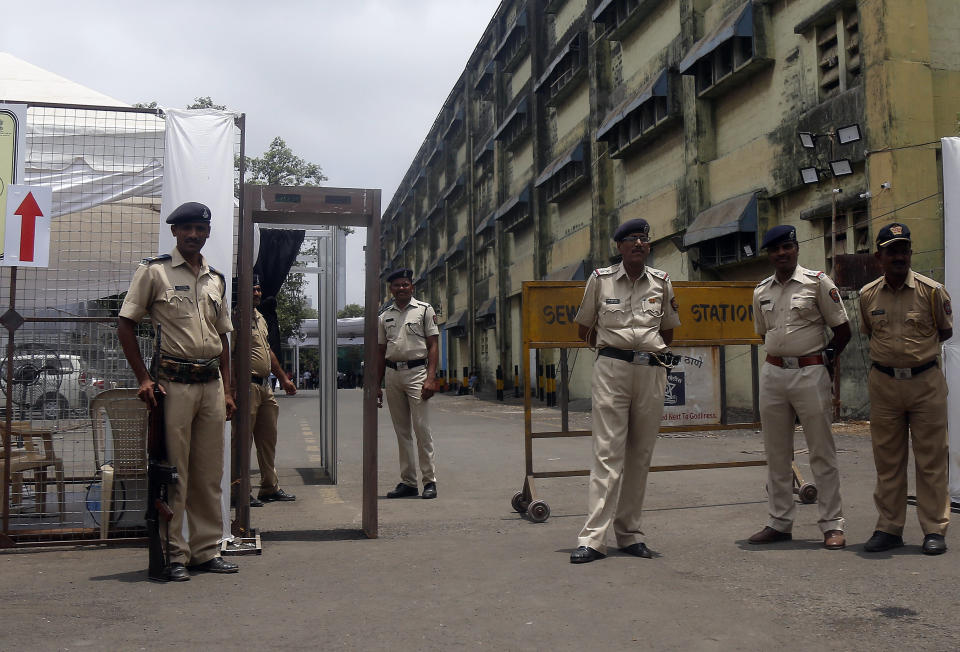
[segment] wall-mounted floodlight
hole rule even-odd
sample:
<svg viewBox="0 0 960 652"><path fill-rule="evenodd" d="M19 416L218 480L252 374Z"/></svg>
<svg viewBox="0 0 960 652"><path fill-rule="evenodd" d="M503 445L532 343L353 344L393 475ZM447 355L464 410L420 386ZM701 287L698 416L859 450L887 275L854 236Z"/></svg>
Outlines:
<svg viewBox="0 0 960 652"><path fill-rule="evenodd" d="M853 174L852 165L850 159L841 159L830 161L829 163L833 176L837 177L849 175Z"/></svg>
<svg viewBox="0 0 960 652"><path fill-rule="evenodd" d="M836 132L838 140L841 145L855 142L861 140L861 134L859 126L860 125L854 124L848 126L839 128Z"/></svg>
<svg viewBox="0 0 960 652"><path fill-rule="evenodd" d="M816 167L806 167L800 169L801 176L804 184L814 184L819 182L819 176L818 171Z"/></svg>
<svg viewBox="0 0 960 652"><path fill-rule="evenodd" d="M811 149L815 148L815 143L816 135L810 132L798 132L799 138L803 147L807 149Z"/></svg>

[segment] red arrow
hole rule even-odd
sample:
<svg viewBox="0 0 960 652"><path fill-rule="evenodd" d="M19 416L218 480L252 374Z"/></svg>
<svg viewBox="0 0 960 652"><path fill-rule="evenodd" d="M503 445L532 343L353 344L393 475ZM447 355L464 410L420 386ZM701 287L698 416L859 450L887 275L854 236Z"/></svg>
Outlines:
<svg viewBox="0 0 960 652"><path fill-rule="evenodd" d="M44 216L34 197L32 192L28 192L26 196L13 214L22 216L19 261L32 262L34 259L34 247L35 241L36 219L39 216Z"/></svg>

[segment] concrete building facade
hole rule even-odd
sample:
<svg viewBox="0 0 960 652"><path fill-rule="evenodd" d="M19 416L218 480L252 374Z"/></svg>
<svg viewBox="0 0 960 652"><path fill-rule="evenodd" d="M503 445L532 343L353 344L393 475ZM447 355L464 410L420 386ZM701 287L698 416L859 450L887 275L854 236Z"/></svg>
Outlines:
<svg viewBox="0 0 960 652"><path fill-rule="evenodd" d="M914 269L938 279L943 275L942 180L938 138L957 134L960 99L960 2L945 0L503 0L383 215L382 268L413 267L418 295L434 304L441 319L442 368L459 378L464 367L477 368L488 382L500 365L509 389L522 352L520 306L521 281L583 279L593 268L609 264L614 251L609 237L618 223L640 216L651 222L652 250L649 265L666 270L674 280L760 280L769 274L767 261L758 251L763 232L777 223L797 226L803 266L830 271L843 289L853 291L877 274L871 253L875 231L888 221L904 221L914 233ZM590 363L574 368L572 394L588 395ZM861 139L846 142L854 124Z"/></svg>

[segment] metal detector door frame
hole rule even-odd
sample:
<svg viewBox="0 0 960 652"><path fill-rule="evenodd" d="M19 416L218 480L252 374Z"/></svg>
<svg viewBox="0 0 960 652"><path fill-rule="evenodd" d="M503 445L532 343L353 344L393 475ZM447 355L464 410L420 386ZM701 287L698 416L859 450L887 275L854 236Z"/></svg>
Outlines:
<svg viewBox="0 0 960 652"><path fill-rule="evenodd" d="M377 305L379 296L381 193L379 189L246 185L241 198L238 266L238 287L250 287L252 282L254 223L300 227L305 229L321 226L354 226L366 228L365 267L364 359L365 369L378 369L377 326ZM378 534L377 475L377 374L367 372L364 376L363 403L362 501L362 528L367 538L376 538ZM249 392L238 392L236 424L240 439L239 454L240 468L249 468L251 439L249 403ZM242 351L250 351L251 341L252 296L249 292L240 292L237 346ZM237 500L235 530L248 533L250 515L248 501ZM245 378L250 376L250 355L241 355L236 358L236 378ZM242 473L238 496L249 494L249 474ZM330 363L336 366L335 343L335 318L331 326L334 348ZM332 299L335 313L336 291L331 286Z"/></svg>

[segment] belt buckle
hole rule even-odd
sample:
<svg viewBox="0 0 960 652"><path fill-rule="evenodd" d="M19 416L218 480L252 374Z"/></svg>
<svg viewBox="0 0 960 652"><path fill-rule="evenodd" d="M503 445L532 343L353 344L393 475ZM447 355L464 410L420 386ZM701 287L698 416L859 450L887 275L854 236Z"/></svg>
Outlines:
<svg viewBox="0 0 960 652"><path fill-rule="evenodd" d="M650 354L647 352L643 352L635 351L633 357L632 364L643 364L648 365L650 360Z"/></svg>
<svg viewBox="0 0 960 652"><path fill-rule="evenodd" d="M799 360L797 357L790 357L782 356L782 368L787 369L800 369Z"/></svg>
<svg viewBox="0 0 960 652"><path fill-rule="evenodd" d="M396 362L396 366L397 370L404 370L408 368L408 362L404 361Z"/></svg>
<svg viewBox="0 0 960 652"><path fill-rule="evenodd" d="M894 374L894 379L912 379L912 368L893 368Z"/></svg>

